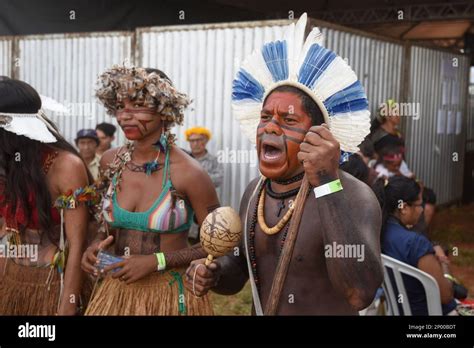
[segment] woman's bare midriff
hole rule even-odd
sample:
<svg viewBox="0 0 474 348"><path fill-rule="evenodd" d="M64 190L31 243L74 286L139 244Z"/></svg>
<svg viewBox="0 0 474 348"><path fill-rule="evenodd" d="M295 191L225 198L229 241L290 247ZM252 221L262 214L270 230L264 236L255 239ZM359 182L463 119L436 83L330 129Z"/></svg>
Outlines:
<svg viewBox="0 0 474 348"><path fill-rule="evenodd" d="M169 252L183 249L188 247L187 238L187 231L179 233L171 234L121 229L111 231L115 242L111 249L115 255L147 255L159 252Z"/></svg>

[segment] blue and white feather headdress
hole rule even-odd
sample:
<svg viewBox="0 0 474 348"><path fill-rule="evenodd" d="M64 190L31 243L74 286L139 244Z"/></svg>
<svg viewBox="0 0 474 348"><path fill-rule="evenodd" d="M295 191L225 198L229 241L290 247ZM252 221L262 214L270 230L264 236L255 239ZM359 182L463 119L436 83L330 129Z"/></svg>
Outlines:
<svg viewBox="0 0 474 348"><path fill-rule="evenodd" d="M351 153L358 151L357 147L369 132L370 128L370 114L366 94L356 75L347 62L333 52L323 46L323 34L315 27L304 41L304 35L308 16L304 13L296 24L292 23L285 32L283 41L275 41L264 44L262 48L255 51L245 59L233 82L232 105L234 116L239 122L242 130L252 143L256 143L256 133L264 100L269 93L276 88L283 85L288 85L296 87L307 93L318 105L331 132L340 144L342 152L341 159L344 160Z"/></svg>

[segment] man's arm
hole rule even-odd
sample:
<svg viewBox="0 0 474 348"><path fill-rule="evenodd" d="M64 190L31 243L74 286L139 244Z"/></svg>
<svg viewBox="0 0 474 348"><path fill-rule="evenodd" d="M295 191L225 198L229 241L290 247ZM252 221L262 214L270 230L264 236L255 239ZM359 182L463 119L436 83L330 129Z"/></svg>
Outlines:
<svg viewBox="0 0 474 348"><path fill-rule="evenodd" d="M83 279L83 274L81 270L81 258L85 248L88 222L88 211L86 205L78 205L73 209L64 209L64 215L65 233L68 244L68 248L67 259L64 278L64 288L58 312L59 315L75 315L79 300ZM88 183L87 173L86 168L82 160L73 154L67 153L60 156L54 165L54 178L57 192L62 193L72 189L73 191L81 187L85 187Z"/></svg>
<svg viewBox="0 0 474 348"><path fill-rule="evenodd" d="M311 185L317 188L339 179L341 180L343 190L317 197L317 205L321 224L320 228L325 246L326 264L330 280L334 288L342 293L347 300L354 308L359 310L364 308L370 304L378 287L382 283L383 275L380 252L380 242L379 237L381 225L381 214L379 205L375 196L369 187L350 175L338 170L340 154L340 145L330 132L326 123L319 126L313 126L309 130L300 146L298 158L302 163L306 174ZM353 252L361 251L362 257L355 257L347 251ZM339 257L341 247L346 253L343 257ZM326 252L337 247L332 254Z"/></svg>
<svg viewBox="0 0 474 348"><path fill-rule="evenodd" d="M239 248L234 250L226 255L218 258L208 266L196 268L199 264L204 264L205 259L197 260L193 261L186 272L186 277L185 286L190 290L196 291L196 295L200 296L204 295L211 289L215 292L224 295L231 295L237 293L243 288L249 277L246 260L245 248L243 241L241 241ZM248 186L242 198L240 208L240 216L243 229L246 223L246 215L247 205L258 180L254 179ZM244 237L242 232L242 240Z"/></svg>
<svg viewBox="0 0 474 348"><path fill-rule="evenodd" d="M332 248L336 245L344 247L344 250L357 250L361 251L360 255L346 255L342 258L338 257L326 257L326 264L330 280L336 290L341 291L349 303L358 310L365 308L372 302L377 289L383 281L383 273L381 261L380 241L381 213L377 200L369 187L349 175L339 171L339 175L341 179L343 190L317 199L317 204L321 221L321 229L325 248Z"/></svg>
<svg viewBox="0 0 474 348"><path fill-rule="evenodd" d="M217 285L211 290L214 292L223 295L232 295L240 292L246 283L249 277L246 261L246 257L244 253L244 247L242 243L237 250L217 259L216 261L219 265L220 270Z"/></svg>
<svg viewBox="0 0 474 348"><path fill-rule="evenodd" d="M242 197L239 212L242 225L242 237L240 245L238 249L216 260L218 261L220 268L220 277L218 283L212 290L217 293L225 295L231 295L239 292L243 287L249 278L244 241L245 227L247 223L247 207L252 194L258 182L258 178L252 181L248 186Z"/></svg>

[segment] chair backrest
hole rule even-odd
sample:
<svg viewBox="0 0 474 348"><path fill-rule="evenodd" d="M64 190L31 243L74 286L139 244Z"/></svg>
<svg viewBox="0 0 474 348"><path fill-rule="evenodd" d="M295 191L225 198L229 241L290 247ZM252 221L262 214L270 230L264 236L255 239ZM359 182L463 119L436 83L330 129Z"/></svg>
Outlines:
<svg viewBox="0 0 474 348"><path fill-rule="evenodd" d="M441 299L438 285L435 279L429 274L407 264L386 255L382 254L382 260L384 267L384 275L383 288L386 295L388 306L388 315L401 315L399 310L398 303L401 303L403 309L404 315L412 315L411 309L402 276L404 274L412 277L420 281L424 288L426 296L428 311L428 315L442 315ZM389 277L388 269L391 269L393 274L393 278ZM392 279L395 279L396 287L392 285ZM402 300L399 302L399 295L402 295Z"/></svg>

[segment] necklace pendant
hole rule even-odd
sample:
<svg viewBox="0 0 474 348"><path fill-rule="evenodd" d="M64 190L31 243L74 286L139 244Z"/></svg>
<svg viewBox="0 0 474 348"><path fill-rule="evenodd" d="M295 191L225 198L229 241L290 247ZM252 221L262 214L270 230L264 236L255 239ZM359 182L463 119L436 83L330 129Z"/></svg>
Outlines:
<svg viewBox="0 0 474 348"><path fill-rule="evenodd" d="M158 163L155 161L151 162L146 162L143 166L146 176L150 176L152 173L158 169Z"/></svg>
<svg viewBox="0 0 474 348"><path fill-rule="evenodd" d="M277 217L280 217L282 211L285 207L285 203L284 200L282 200L278 202L278 208L279 208L277 213Z"/></svg>

